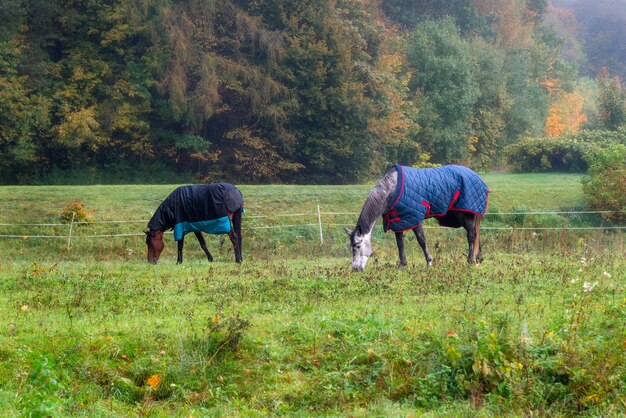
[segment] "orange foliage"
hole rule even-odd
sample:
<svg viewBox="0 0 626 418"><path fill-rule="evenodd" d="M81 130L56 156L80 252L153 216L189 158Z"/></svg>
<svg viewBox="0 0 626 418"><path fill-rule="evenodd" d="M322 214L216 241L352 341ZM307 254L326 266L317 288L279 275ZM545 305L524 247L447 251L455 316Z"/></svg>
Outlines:
<svg viewBox="0 0 626 418"><path fill-rule="evenodd" d="M156 390L161 382L161 377L156 374L154 374L147 379L147 385Z"/></svg>
<svg viewBox="0 0 626 418"><path fill-rule="evenodd" d="M576 92L564 93L558 95L550 108L548 116L546 120L546 130L548 137L557 137L566 133L573 133L579 131L583 123L587 121L587 116L583 111L583 107L584 101L582 95Z"/></svg>
<svg viewBox="0 0 626 418"><path fill-rule="evenodd" d="M558 109L553 106L550 109L549 114L546 120L546 128L547 136L551 138L560 136L564 133L567 126L563 123L559 114Z"/></svg>

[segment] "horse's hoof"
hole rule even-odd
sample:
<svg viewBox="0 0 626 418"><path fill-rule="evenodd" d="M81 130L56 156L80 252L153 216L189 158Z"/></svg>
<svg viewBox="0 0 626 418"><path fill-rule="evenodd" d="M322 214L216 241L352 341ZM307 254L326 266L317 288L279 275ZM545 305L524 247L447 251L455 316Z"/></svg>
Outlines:
<svg viewBox="0 0 626 418"><path fill-rule="evenodd" d="M479 267L481 263L480 262L479 260L468 260L468 264L471 266L474 266Z"/></svg>

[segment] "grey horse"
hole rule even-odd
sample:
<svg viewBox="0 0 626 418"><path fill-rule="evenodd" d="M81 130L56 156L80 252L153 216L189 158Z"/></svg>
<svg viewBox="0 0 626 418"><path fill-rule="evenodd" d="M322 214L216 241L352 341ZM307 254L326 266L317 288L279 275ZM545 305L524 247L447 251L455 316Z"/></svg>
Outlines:
<svg viewBox="0 0 626 418"><path fill-rule="evenodd" d="M445 166L436 168L418 169L396 165L388 171L370 193L364 204L354 230L345 229L350 238L350 247L352 258L352 270L364 272L366 264L372 253L371 234L379 217L383 218L385 231L390 229L394 231L399 254L399 265L404 267L407 263L404 248L404 232L412 229L423 252L428 266L432 266L433 260L426 243L422 222L426 218L435 217L442 226L457 228L462 227L466 230L469 247L468 260L470 264L481 262L483 258L479 238L480 221L486 211L488 188L479 176L468 168L460 166Z"/></svg>

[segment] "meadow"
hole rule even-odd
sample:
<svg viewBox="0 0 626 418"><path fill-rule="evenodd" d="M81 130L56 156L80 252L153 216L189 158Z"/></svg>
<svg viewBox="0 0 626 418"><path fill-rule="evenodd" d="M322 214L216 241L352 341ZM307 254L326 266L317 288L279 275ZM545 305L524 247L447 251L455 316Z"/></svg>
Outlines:
<svg viewBox="0 0 626 418"><path fill-rule="evenodd" d="M425 233L436 263L428 269L413 236L407 242L408 267L398 269L394 237L378 228L372 242L376 253L364 273L351 273L344 226L352 226L372 184L345 186L240 186L246 202L243 264L235 264L229 240L211 235L206 240L216 260L209 264L192 236L187 239L184 264L176 266L175 245L170 234L158 266L145 262L144 221L175 185L0 187L0 235L15 235L0 239L0 416L259 416L270 415L325 416L623 416L626 412L626 245L621 230L560 229L596 227L604 223L596 214L524 215L519 213L538 211L581 211L586 208L578 174L484 174L491 190L488 215L483 222L484 263L476 267L465 264L466 242L461 230L437 229L431 220ZM68 249L68 225L57 225L68 203L80 199L95 223L75 225ZM323 242L319 241L318 204L322 213Z"/></svg>

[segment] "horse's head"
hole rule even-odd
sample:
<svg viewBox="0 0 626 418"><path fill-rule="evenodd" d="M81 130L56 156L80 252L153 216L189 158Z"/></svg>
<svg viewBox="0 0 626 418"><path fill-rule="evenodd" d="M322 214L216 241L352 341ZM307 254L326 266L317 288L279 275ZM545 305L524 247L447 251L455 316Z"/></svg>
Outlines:
<svg viewBox="0 0 626 418"><path fill-rule="evenodd" d="M346 228L345 230L350 238L350 249L352 257L352 270L355 271L363 272L369 258L372 254L371 237L371 232L364 235L358 225L353 232Z"/></svg>
<svg viewBox="0 0 626 418"><path fill-rule="evenodd" d="M153 264L157 264L159 258L161 253L165 246L163 239L163 231L150 230L145 232L146 236L146 242L148 250L147 257L148 262Z"/></svg>

